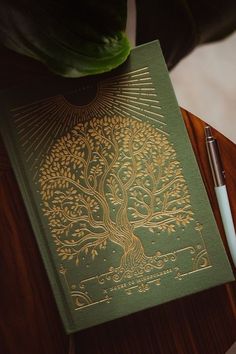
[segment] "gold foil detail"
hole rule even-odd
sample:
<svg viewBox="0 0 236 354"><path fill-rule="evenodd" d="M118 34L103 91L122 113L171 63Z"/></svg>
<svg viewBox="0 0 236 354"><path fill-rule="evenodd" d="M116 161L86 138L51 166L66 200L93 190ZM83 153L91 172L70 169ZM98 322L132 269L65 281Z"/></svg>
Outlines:
<svg viewBox="0 0 236 354"><path fill-rule="evenodd" d="M152 232L163 231L169 233L175 232L176 228L186 226L192 219L192 215L189 192L173 147L165 136L157 131L154 126L146 122L140 122L134 119L117 117L105 117L101 119L93 118L88 122L80 123L69 133L57 140L44 162L40 171L40 191L44 205L43 210L44 214L48 219L49 225L58 253L62 260L72 261L79 265L81 255L85 255L94 260L101 250L106 249L108 241L120 246L123 251L117 276L120 271L129 273L138 267L146 267L159 268L163 266L158 254L148 256L136 231L141 228L145 228Z"/></svg>

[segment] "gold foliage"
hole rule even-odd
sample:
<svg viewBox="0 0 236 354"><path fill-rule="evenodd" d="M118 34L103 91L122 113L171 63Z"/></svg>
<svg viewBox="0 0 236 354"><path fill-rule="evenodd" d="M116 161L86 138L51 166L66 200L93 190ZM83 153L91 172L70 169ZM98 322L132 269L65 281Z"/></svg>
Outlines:
<svg viewBox="0 0 236 354"><path fill-rule="evenodd" d="M78 266L80 254L90 255L93 261L106 246L108 240L119 245L125 250L128 258L128 250L134 242L138 242L138 238L130 231L144 226L152 233L156 230L162 232L173 233L178 226L185 227L192 219L192 215L189 192L177 158L175 150L166 137L156 129L154 125L131 118L113 117L105 117L101 119L94 118L87 122L77 124L69 133L58 139L45 159L40 171L39 181L44 213L47 218L59 257L69 261L74 260ZM136 248L140 252L145 252L141 246Z"/></svg>

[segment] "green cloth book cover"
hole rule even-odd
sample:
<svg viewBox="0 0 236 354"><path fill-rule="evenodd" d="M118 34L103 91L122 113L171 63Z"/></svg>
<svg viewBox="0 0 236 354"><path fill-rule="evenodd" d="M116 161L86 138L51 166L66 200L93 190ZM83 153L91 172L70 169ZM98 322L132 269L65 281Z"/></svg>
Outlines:
<svg viewBox="0 0 236 354"><path fill-rule="evenodd" d="M25 203L59 310L67 333L73 332L187 295L232 280L233 277L191 146L175 97L159 44L155 41L134 49L125 63L110 73L79 79L59 79L37 82L31 87L11 90L0 95L1 130Z"/></svg>

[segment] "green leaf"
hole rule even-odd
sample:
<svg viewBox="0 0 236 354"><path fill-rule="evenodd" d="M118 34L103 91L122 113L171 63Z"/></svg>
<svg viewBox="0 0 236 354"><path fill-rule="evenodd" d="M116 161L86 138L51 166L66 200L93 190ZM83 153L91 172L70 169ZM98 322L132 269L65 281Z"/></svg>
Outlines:
<svg viewBox="0 0 236 354"><path fill-rule="evenodd" d="M3 0L0 9L0 42L7 47L19 53L29 56L38 60L45 64L55 73L67 77L77 77L96 74L108 71L116 67L125 61L130 51L130 44L124 31L126 22L126 9L127 5L125 0L115 1L98 1L91 0L71 2L50 0L37 1L35 0Z"/></svg>

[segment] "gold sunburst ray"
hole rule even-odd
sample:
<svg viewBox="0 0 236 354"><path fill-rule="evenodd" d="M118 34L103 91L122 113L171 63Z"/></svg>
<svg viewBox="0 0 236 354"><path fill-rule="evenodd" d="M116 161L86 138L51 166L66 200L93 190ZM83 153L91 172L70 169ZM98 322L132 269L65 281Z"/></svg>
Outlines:
<svg viewBox="0 0 236 354"><path fill-rule="evenodd" d="M125 80L117 80L113 85L112 83L104 85L104 87L109 88L109 87L118 86L126 87L132 85L132 86L141 85L151 85L152 83L149 77L143 77L145 78L140 78Z"/></svg>
<svg viewBox="0 0 236 354"><path fill-rule="evenodd" d="M105 100L101 99L98 100L98 105L97 109L101 109L101 112L106 113L111 113L112 111L107 112L106 109L110 110L109 109L113 106L110 103Z"/></svg>
<svg viewBox="0 0 236 354"><path fill-rule="evenodd" d="M116 81L114 78L107 80L106 80L102 83L102 87L108 89L115 87L116 89L117 87L124 88L129 87L130 85L134 86L138 86L143 85L141 86L148 85L152 85L152 82L150 76L142 77L142 81L141 82L141 78L134 78L131 76L127 76L123 79L118 77Z"/></svg>
<svg viewBox="0 0 236 354"><path fill-rule="evenodd" d="M62 108L64 109L58 110L60 111L56 113L59 115L55 115L56 118L53 123L52 121L50 128L49 126L49 130L48 135L54 136L56 136L54 137L63 135L66 129L64 122L65 122L65 118L68 113L68 107L67 105L63 105ZM58 128L60 125L60 129L58 131ZM55 133L57 130L57 135L55 135ZM53 117L50 118L53 118L54 116ZM54 135L53 133L54 131Z"/></svg>
<svg viewBox="0 0 236 354"><path fill-rule="evenodd" d="M97 108L97 113L98 111L100 115L101 113L105 115L105 116L108 115L112 114L111 105L107 103L104 103L103 108L101 105L98 110Z"/></svg>
<svg viewBox="0 0 236 354"><path fill-rule="evenodd" d="M149 86L152 85L152 82L144 82L132 83L132 80L131 80L128 82L129 83L124 85L124 83L120 84L122 83L119 83L119 87L126 88L131 86L134 87L141 86L141 87L145 86Z"/></svg>
<svg viewBox="0 0 236 354"><path fill-rule="evenodd" d="M132 87L143 86L141 87L145 86L149 86L153 84L152 83L151 81L149 82L141 82L138 80L134 80L139 82L133 82L133 80L129 80L124 82L120 81L116 81L118 82L114 83L114 85L109 85L105 87L108 88L112 86L113 87L126 88L132 86Z"/></svg>
<svg viewBox="0 0 236 354"><path fill-rule="evenodd" d="M33 181L36 181L38 176L38 172L36 169L35 172L33 176ZM36 185L36 182L35 183Z"/></svg>
<svg viewBox="0 0 236 354"><path fill-rule="evenodd" d="M50 119L45 119L45 117L48 118L48 117L51 112L54 116L55 115L57 111L58 114L58 108L56 111L54 107L54 109L48 111L41 115L36 115L32 116L32 119L28 120L30 119L25 120L25 124L24 128L22 128L20 134L20 140L24 140L27 136L31 136L32 132L35 132L36 127L39 126L39 131L45 123L46 122ZM17 124L17 128L19 132L19 127ZM23 129L24 133L22 135L22 129Z"/></svg>
<svg viewBox="0 0 236 354"><path fill-rule="evenodd" d="M106 110L104 110L104 101L103 103L102 99L98 99L97 104L92 107L92 115L96 113L98 117L102 117L103 115L102 111L103 112L106 114L107 114Z"/></svg>
<svg viewBox="0 0 236 354"><path fill-rule="evenodd" d="M144 97L148 96L149 97L157 97L156 93L148 93L140 92L139 95Z"/></svg>
<svg viewBox="0 0 236 354"><path fill-rule="evenodd" d="M116 100L121 98L125 100L126 101L131 101L131 100L136 104L140 105L147 104L149 107L150 105L155 103L155 107L159 107L160 110L161 108L158 100L150 99L149 100L145 97L144 96L141 100L140 94L138 94L135 92L128 92L127 94L124 92L119 92L105 91L104 94L104 96L113 98Z"/></svg>
<svg viewBox="0 0 236 354"><path fill-rule="evenodd" d="M107 84L103 85L107 87L119 85L126 86L126 84L130 84L130 83L134 85L137 83L140 83L141 79L140 78L133 78L135 79L129 78L131 79L126 78L123 80L119 80L112 82L114 81L108 82L105 83ZM146 78L142 78L142 84L147 84L144 82L143 81L149 81L150 83L150 78L148 77L144 77Z"/></svg>
<svg viewBox="0 0 236 354"><path fill-rule="evenodd" d="M134 90L128 90L119 88L113 88L107 89L109 88L104 88L103 93L107 93L106 92L110 93L119 94L123 94L133 96L137 96L141 98L140 96L147 97L151 96L152 97L156 97L158 96L154 93L148 92L150 93L142 92L141 93L140 88L134 88Z"/></svg>
<svg viewBox="0 0 236 354"><path fill-rule="evenodd" d="M42 102L44 106L48 101L52 103L53 99L57 99L58 95L54 95L56 96L53 96L46 98L34 101L34 102L26 104L21 106L17 106L17 107L11 109L11 112L20 111L22 109L28 109L32 106L37 106L35 105L40 104L41 106Z"/></svg>
<svg viewBox="0 0 236 354"><path fill-rule="evenodd" d="M122 102L123 108L123 110L127 111L127 110L135 114L135 115L137 114L141 116L146 118L148 116L145 114L141 112L145 112L150 113L149 111L145 110L141 110L141 108L128 104L124 102ZM156 119L155 121L161 124L165 124L165 125L167 124L161 121ZM114 103L114 101L108 97L106 97L106 100L111 102ZM163 115L158 114L156 113L155 115L160 117L163 118ZM150 118L149 116L148 118Z"/></svg>
<svg viewBox="0 0 236 354"><path fill-rule="evenodd" d="M139 78L138 80L142 82L144 81L151 80L150 77L145 77L143 78Z"/></svg>
<svg viewBox="0 0 236 354"><path fill-rule="evenodd" d="M126 86L125 89L126 91L127 89L128 93L135 92L149 91L153 91L156 89L154 89L150 87L151 88L135 87L130 87ZM110 89L106 88L104 88L104 93L105 91L112 92L122 92L122 87L117 87L111 88Z"/></svg>
<svg viewBox="0 0 236 354"><path fill-rule="evenodd" d="M34 153L33 151L27 156L26 161L29 162L29 160L33 157Z"/></svg>
<svg viewBox="0 0 236 354"><path fill-rule="evenodd" d="M33 180L36 181L36 178L38 178L39 171L44 162L44 161L42 158L39 162L38 159L36 159L34 160L38 163L37 164L35 167L35 171L33 176Z"/></svg>
<svg viewBox="0 0 236 354"><path fill-rule="evenodd" d="M55 110L55 106L54 106L50 109L43 109L42 112L34 111L32 112L30 116L23 115L24 120L19 122L17 120L16 123L17 128L19 128L23 126L27 126L33 122L33 125L35 121L40 120L42 116L47 115L48 115L48 113Z"/></svg>
<svg viewBox="0 0 236 354"><path fill-rule="evenodd" d="M150 107L156 109L161 110L161 107L156 105L150 105Z"/></svg>
<svg viewBox="0 0 236 354"><path fill-rule="evenodd" d="M149 74L148 67L145 67L131 71L127 73L121 74L116 75L111 78L104 80L104 82L114 81L117 78L122 79L120 78L129 77L127 78L132 77L134 77L138 75L140 75Z"/></svg>
<svg viewBox="0 0 236 354"><path fill-rule="evenodd" d="M68 128L68 131L71 127L71 118L73 114L73 109L70 107L69 107L65 115L65 116L64 120L63 125Z"/></svg>
<svg viewBox="0 0 236 354"><path fill-rule="evenodd" d="M117 97L121 97L126 99L129 100L136 100L137 103L138 99L136 96L130 95L126 95L118 93L117 92ZM112 93L109 95L112 95L114 97L116 96Z"/></svg>
<svg viewBox="0 0 236 354"><path fill-rule="evenodd" d="M50 134L52 127L53 126L57 123L55 122L50 125L46 123L49 123L46 121L44 121L44 124L43 124L35 131L33 135L31 135L30 139L27 140L27 145L25 149L25 153L28 153L32 148L36 153L37 147L38 147L42 144L44 144L46 137ZM36 135L37 136L34 140L33 137ZM40 132L38 136L37 133L37 132ZM50 124L50 121L49 122Z"/></svg>
<svg viewBox="0 0 236 354"><path fill-rule="evenodd" d="M147 98L142 98L141 96L140 100L143 101L145 101L153 103L155 103L159 104L160 102L161 101ZM158 107L160 107L159 105Z"/></svg>
<svg viewBox="0 0 236 354"><path fill-rule="evenodd" d="M30 136L32 141L33 136L38 133L37 138L30 143L32 144L26 144L28 145L25 150L26 154L32 147L37 155L37 151L42 145L46 146L46 141L48 141L48 137L52 136L54 134L52 134L57 125L60 121L63 121L63 117L64 113L67 109L66 105L61 111L56 110L46 119L44 121L41 125L35 132L34 134ZM55 117L58 118L54 120Z"/></svg>
<svg viewBox="0 0 236 354"><path fill-rule="evenodd" d="M136 97L140 100L142 98L146 99L145 98L146 96L148 97L152 96L150 97L158 97L154 94L150 94L152 93L147 94L145 93L137 92L133 91L135 92L128 91L130 92L124 90L123 92L122 90L122 94L131 96ZM140 97L141 96L143 97Z"/></svg>
<svg viewBox="0 0 236 354"><path fill-rule="evenodd" d="M128 103L123 100L119 99L115 101L111 98L107 97L107 100L113 103L115 104L113 105L117 105L117 101L118 102L124 106L129 110L130 110L134 112L136 111L139 114L144 115L140 112L142 112L146 111L142 108L141 108L138 106L131 104ZM161 117L163 117L162 114Z"/></svg>
<svg viewBox="0 0 236 354"><path fill-rule="evenodd" d="M22 122L16 121L16 125L18 128L25 125L28 127L31 123L32 124L34 125L36 121L40 121L42 120L44 116L48 116L50 113L62 108L63 107L58 108L54 101L50 106L46 107L42 106L42 108L41 109L37 108L27 119L23 114L24 119L25 118Z"/></svg>
<svg viewBox="0 0 236 354"><path fill-rule="evenodd" d="M150 115L154 115L161 118L165 118L164 117L163 115L156 112L150 111L145 109L143 110L146 114L147 113ZM166 123L163 122L161 123L166 125Z"/></svg>
<svg viewBox="0 0 236 354"><path fill-rule="evenodd" d="M143 91L155 91L155 88L151 87L151 88L140 87L142 88L137 88L138 90Z"/></svg>
<svg viewBox="0 0 236 354"><path fill-rule="evenodd" d="M118 101L122 103L123 102L129 102L138 106L152 107L153 108L161 109L161 107L159 106L150 105L150 103L141 102L137 99L139 98L132 98L129 96L127 97L124 95L117 94L116 96L112 94L107 94L106 97L108 97L112 99L116 99Z"/></svg>
<svg viewBox="0 0 236 354"><path fill-rule="evenodd" d="M142 82L144 85L146 81L151 82L153 82L152 81L148 72L147 73L143 73L142 77L137 77L130 76L128 75L122 78L118 76L114 78L114 77L110 79L106 80L103 81L103 86L107 87L119 85L125 85L130 83L135 84L140 83L142 78Z"/></svg>
<svg viewBox="0 0 236 354"><path fill-rule="evenodd" d="M60 132L61 129L63 124L62 125L62 121L60 124L58 124L57 130L55 132L55 136L60 136L59 132Z"/></svg>
<svg viewBox="0 0 236 354"><path fill-rule="evenodd" d="M25 118L28 117L29 117L28 119L32 118L34 114L36 116L43 114L41 113L46 112L48 112L48 110L51 106L53 110L54 109L56 104L55 102L48 102L47 104L42 106L43 107L31 107L31 110L29 111L21 111L17 113L13 113L15 118L15 120L17 123L19 125L25 122ZM19 122L23 120L23 122L21 123Z"/></svg>
<svg viewBox="0 0 236 354"><path fill-rule="evenodd" d="M128 116L135 119L139 121L143 121L141 117L140 119L137 115L133 114L125 109L123 107L122 110L118 107L115 107L114 109L115 113L121 114L119 115L124 118L127 116ZM155 127L158 131L166 136L169 136L169 134L160 128ZM157 119L150 117L148 117L150 121L157 123ZM159 123L165 125L167 124L160 121Z"/></svg>
<svg viewBox="0 0 236 354"><path fill-rule="evenodd" d="M68 123L71 129L73 126L74 118L73 120L74 115L74 111L71 109L68 121Z"/></svg>
<svg viewBox="0 0 236 354"><path fill-rule="evenodd" d="M115 108L115 112L119 114L121 118L125 118L124 119L128 117L132 118L140 122L142 122L142 119L138 117L133 115L129 112L126 112L124 115L124 111L120 110L122 109L117 108L116 110Z"/></svg>

